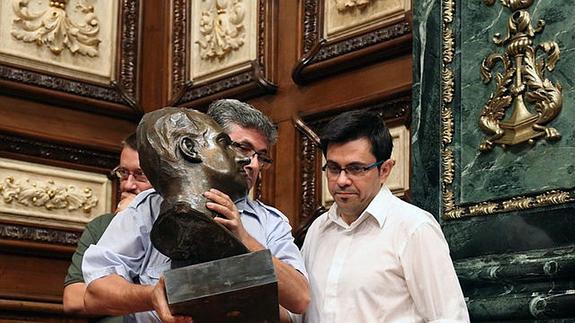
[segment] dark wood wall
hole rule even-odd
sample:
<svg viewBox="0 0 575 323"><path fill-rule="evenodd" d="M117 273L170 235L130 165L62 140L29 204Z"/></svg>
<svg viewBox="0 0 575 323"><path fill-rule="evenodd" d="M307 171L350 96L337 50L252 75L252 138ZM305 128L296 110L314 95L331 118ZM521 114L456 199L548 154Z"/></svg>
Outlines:
<svg viewBox="0 0 575 323"><path fill-rule="evenodd" d="M277 86L275 93L246 95L232 91L217 93L208 99L189 102L183 105L203 108L211 99L231 96L245 99L271 117L279 129L279 140L273 156L274 166L264 174L260 189L262 200L275 206L287 215L295 229L300 225L302 210L301 132L296 127L294 119L312 120L346 110L381 105L401 98L409 100L411 94L412 74L410 15L401 21L406 29L398 34L391 33L384 39L377 40L375 44L355 42L356 50L348 52L343 60L333 59L322 65L311 66L298 76L313 75L314 80L294 81L294 71L303 58L305 34L313 23L304 19L304 12L311 13L319 1L302 0L298 1L269 1L275 6L272 11L277 32L273 38L272 53L276 61L271 67L274 81ZM170 104L172 87L172 45L174 33L170 25L173 17L173 7L186 1L135 2L141 12L140 30L137 37L141 46L138 52L136 104L119 107L76 95L51 90L36 84L4 79L0 80L0 155L4 157L101 173L106 173L117 161L121 140L135 128L141 114ZM61 307L62 283L80 231L0 220L0 320L64 321ZM382 32L374 29L366 31L376 39Z"/></svg>

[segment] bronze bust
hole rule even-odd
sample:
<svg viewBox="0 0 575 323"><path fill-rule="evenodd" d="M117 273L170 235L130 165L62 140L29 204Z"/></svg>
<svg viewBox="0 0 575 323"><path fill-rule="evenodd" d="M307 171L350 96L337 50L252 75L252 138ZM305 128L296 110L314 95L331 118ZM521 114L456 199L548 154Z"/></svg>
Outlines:
<svg viewBox="0 0 575 323"><path fill-rule="evenodd" d="M206 199L202 194L211 188L215 188L227 194L234 201L246 194L248 187L242 172L249 159L238 154L231 146L230 138L215 121L205 114L191 109L170 107L146 113L137 127L137 137L141 168L154 188L163 198L159 216L153 226L151 233L151 239L155 248L172 259L172 268L210 261L245 253L249 250L227 229L212 219L216 215L206 208Z"/></svg>

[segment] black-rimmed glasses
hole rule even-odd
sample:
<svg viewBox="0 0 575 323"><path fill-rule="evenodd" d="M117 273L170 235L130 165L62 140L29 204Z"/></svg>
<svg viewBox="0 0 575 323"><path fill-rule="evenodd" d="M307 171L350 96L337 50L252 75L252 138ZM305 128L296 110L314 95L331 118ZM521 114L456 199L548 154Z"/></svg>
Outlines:
<svg viewBox="0 0 575 323"><path fill-rule="evenodd" d="M326 176L330 179L336 179L340 175L343 170L349 178L356 178L360 177L364 175L373 168L377 167L382 164L385 160L380 160L368 165L358 164L351 164L345 167L340 167L337 163L327 162L321 169L326 172Z"/></svg>
<svg viewBox="0 0 575 323"><path fill-rule="evenodd" d="M123 167L119 166L117 166L111 171L111 175L116 177L121 180L127 180L130 174L131 175L132 175L134 179L135 180L139 182L148 182L148 180L146 176L141 169L136 169L135 171L131 171Z"/></svg>
<svg viewBox="0 0 575 323"><path fill-rule="evenodd" d="M249 157L250 159L256 156L261 168L264 169L268 169L271 165L273 161L269 156L262 152L255 151L250 145L239 143L232 141L231 140L230 147L240 154L245 157Z"/></svg>

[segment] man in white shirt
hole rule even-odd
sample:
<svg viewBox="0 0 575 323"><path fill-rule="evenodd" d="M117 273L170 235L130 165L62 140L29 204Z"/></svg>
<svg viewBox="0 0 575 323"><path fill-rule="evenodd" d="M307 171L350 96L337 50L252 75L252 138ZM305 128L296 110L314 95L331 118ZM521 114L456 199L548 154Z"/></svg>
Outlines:
<svg viewBox="0 0 575 323"><path fill-rule="evenodd" d="M321 149L327 161L323 168L328 180L328 188L335 201L331 208L314 222L307 233L302 251L311 286L311 303L303 318L305 322L468 322L469 318L465 302L449 253L448 245L436 220L431 214L393 196L385 183L395 163L390 158L393 146L391 136L381 117L374 113L351 111L338 116L327 124L321 138Z"/></svg>

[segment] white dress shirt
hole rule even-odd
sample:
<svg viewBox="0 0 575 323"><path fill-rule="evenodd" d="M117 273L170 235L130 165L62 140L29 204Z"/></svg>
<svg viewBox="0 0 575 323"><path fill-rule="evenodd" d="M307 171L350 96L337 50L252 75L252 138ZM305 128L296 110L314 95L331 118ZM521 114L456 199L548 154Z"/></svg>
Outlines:
<svg viewBox="0 0 575 323"><path fill-rule="evenodd" d="M303 319L307 323L364 322L470 322L463 295L449 255L449 249L440 227L431 214L397 198L384 186L357 220L348 226L337 214L336 203L312 224L306 236L302 251L311 287L311 303Z"/></svg>

